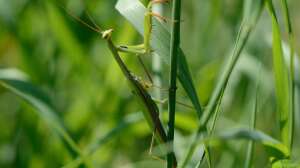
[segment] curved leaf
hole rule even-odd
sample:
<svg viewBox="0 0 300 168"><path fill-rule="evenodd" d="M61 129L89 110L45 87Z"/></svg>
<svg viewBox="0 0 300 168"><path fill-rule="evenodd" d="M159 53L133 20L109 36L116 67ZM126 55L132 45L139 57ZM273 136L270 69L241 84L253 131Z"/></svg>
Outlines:
<svg viewBox="0 0 300 168"><path fill-rule="evenodd" d="M204 142L209 144L212 145L217 144L224 141L233 140L249 140L260 143L265 147L267 152L269 153L270 157L274 157L278 159L284 159L289 157L289 151L287 147L279 141L262 132L257 130L253 130L242 128L236 128L238 129L233 129L225 131L222 131L222 133L217 133L211 137L206 138L205 137Z"/></svg>
<svg viewBox="0 0 300 168"><path fill-rule="evenodd" d="M52 105L51 105L49 97L36 87L27 81L26 82L24 73L14 69L0 69L0 85L7 89L21 98L30 104L35 108L37 113L62 139L68 144L72 151L80 155L81 151L65 129L60 119L57 115Z"/></svg>
<svg viewBox="0 0 300 168"><path fill-rule="evenodd" d="M81 165L83 161L92 155L103 145L108 142L113 138L118 135L119 135L125 130L129 128L134 124L140 121L142 121L143 117L142 113L136 113L126 116L122 122L118 123L118 125L105 134L105 135L98 138L85 149L84 154L83 156L80 156L71 162L64 166L62 167L65 168L75 168Z"/></svg>
<svg viewBox="0 0 300 168"><path fill-rule="evenodd" d="M292 96L290 93L289 73L288 72L287 66L284 61L283 51L281 43L281 37L280 28L272 1L268 0L267 2L272 21L273 35L272 33L273 39L273 68L275 79L275 83L276 95L278 111L280 119L280 125L281 139L285 145L289 146L290 149L293 136L292 133L291 102Z"/></svg>

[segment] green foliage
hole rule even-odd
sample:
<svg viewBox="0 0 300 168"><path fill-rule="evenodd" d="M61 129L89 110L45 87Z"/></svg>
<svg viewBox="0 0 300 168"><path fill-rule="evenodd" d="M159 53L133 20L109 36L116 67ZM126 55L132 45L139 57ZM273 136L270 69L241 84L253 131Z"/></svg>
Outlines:
<svg viewBox="0 0 300 168"><path fill-rule="evenodd" d="M280 125L281 139L285 145L291 147L291 143L292 139L291 128L292 124L291 123L293 119L289 117L291 113L292 113L290 104L291 100L291 95L289 91L289 82L288 71L285 61L284 63L284 58L281 43L281 35L279 26L274 7L272 3L272 1L268 1L268 8L270 12L272 18L272 22L273 34L272 33L273 41L273 66L275 78L276 94L279 115L280 121Z"/></svg>
<svg viewBox="0 0 300 168"><path fill-rule="evenodd" d="M174 128L174 143L159 144L155 143L149 155L152 133L140 110L145 110L136 100L126 82L126 78L120 70L104 40L68 15L69 12L92 25L86 11L90 14L97 24L106 29L114 29L112 40L115 44L139 44L143 38L145 6L150 0L78 1L70 0L58 1L0 0L0 163L0 167L47 167L63 167L67 168L86 167L167 167L166 155L171 152L170 144L174 145L174 151L179 167L269 167L280 168L285 167L298 168L300 160L299 125L299 76L298 35L300 13L298 9L300 2L295 0L242 0L215 0L181 1L181 19L171 18L174 2L158 5L163 9L160 13L167 18L167 23L154 16L150 42L156 62L149 55L141 56L151 74L161 80L154 87L145 91L152 96L167 100L171 70L173 87L177 76L178 84L175 111L168 113L167 106L174 104L174 95L170 104L158 104L164 129L172 134ZM134 55L121 53L121 57L128 69L145 81L147 76ZM178 70L175 74L176 61L171 61L171 31L174 24L181 27L181 31L176 33L176 37L180 39L180 49L173 48L173 59L177 55ZM176 119L168 130L169 114ZM156 64L161 64L161 68L155 68Z"/></svg>
<svg viewBox="0 0 300 168"><path fill-rule="evenodd" d="M17 74L22 74L22 72L14 71L11 74L12 71L3 69L5 70L0 71L1 76L0 77L0 83L1 85L31 104L32 106L36 108L39 115L46 123L50 125L50 126L63 140L68 146L71 151L71 153L75 153L75 154L79 155L83 154L79 148L67 132L62 124L62 123L58 116L57 117L57 112L54 111L50 103L49 97L42 92L36 87L29 83L23 80L18 78L19 75L14 75Z"/></svg>
<svg viewBox="0 0 300 168"><path fill-rule="evenodd" d="M207 141L207 143L211 143L213 145L216 143L220 143L225 142L229 140L233 140L238 139L238 140L243 139L258 142L263 144L263 145L269 153L269 156L272 157L279 159L284 159L288 157L289 157L289 151L287 147L283 144L267 135L259 131L251 130L240 128L239 129L225 130L221 132L223 133L216 133L215 137L209 138L204 138L204 142Z"/></svg>

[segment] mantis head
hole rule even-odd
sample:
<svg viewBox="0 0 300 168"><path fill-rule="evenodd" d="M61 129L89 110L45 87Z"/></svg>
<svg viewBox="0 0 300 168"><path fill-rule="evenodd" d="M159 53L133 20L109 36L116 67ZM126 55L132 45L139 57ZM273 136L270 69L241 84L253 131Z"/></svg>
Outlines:
<svg viewBox="0 0 300 168"><path fill-rule="evenodd" d="M110 39L113 31L113 29L109 29L102 32L102 38L105 39Z"/></svg>

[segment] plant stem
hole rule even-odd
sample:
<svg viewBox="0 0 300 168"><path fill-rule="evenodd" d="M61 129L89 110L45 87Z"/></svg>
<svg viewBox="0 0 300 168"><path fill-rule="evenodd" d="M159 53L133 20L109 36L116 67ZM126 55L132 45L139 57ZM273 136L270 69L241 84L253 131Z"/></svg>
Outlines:
<svg viewBox="0 0 300 168"><path fill-rule="evenodd" d="M254 106L251 118L250 127L250 129L254 131L256 128L257 117L258 109L259 90L259 85L261 81L261 75L262 63L260 63L258 72L257 73L257 80L255 93L254 98ZM255 142L253 141L251 141L248 143L247 150L245 164L244 168L251 168L253 165L253 158L254 148Z"/></svg>
<svg viewBox="0 0 300 168"><path fill-rule="evenodd" d="M173 1L172 14L172 22L171 39L170 46L171 46L170 50L171 66L170 74L170 78L169 85L170 83L169 94L169 109L168 107L169 113L168 134L168 139L171 146L171 151L170 150L167 156L167 167L170 168L175 167L178 165L174 165L174 159L171 153L172 152L174 147L173 143L174 139L174 131L176 100L176 93L177 85L176 87L177 67L178 63L177 62L178 54L180 43L180 31L181 9L181 0L175 0Z"/></svg>

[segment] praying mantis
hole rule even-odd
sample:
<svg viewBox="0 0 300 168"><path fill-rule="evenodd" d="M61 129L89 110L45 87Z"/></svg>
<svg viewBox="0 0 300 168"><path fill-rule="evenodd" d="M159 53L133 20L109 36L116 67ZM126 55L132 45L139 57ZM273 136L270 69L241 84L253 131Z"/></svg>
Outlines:
<svg viewBox="0 0 300 168"><path fill-rule="evenodd" d="M150 86L129 70L121 58L118 52L125 52L139 55L148 54L152 52L150 45L150 39L152 28L152 16L158 17L164 20L166 20L161 16L152 12L152 5L158 3L165 3L170 1L168 0L153 0L149 2L147 7L147 11L144 18L144 43L142 44L133 46L121 45L118 46L114 44L111 38L112 37L113 29L103 30L90 18L94 25L94 26L90 25L82 20L78 18L70 13L69 14L75 19L92 30L100 34L103 39L106 40L108 46L114 58L128 82L129 85L133 93L143 108L143 113L146 120L148 124L153 131L153 134L156 140L161 144L167 144L168 142L167 136L161 121L160 121L158 108L155 102L147 91L147 89ZM176 157L174 152L171 152L173 159L173 167L176 168L177 166L177 162Z"/></svg>

